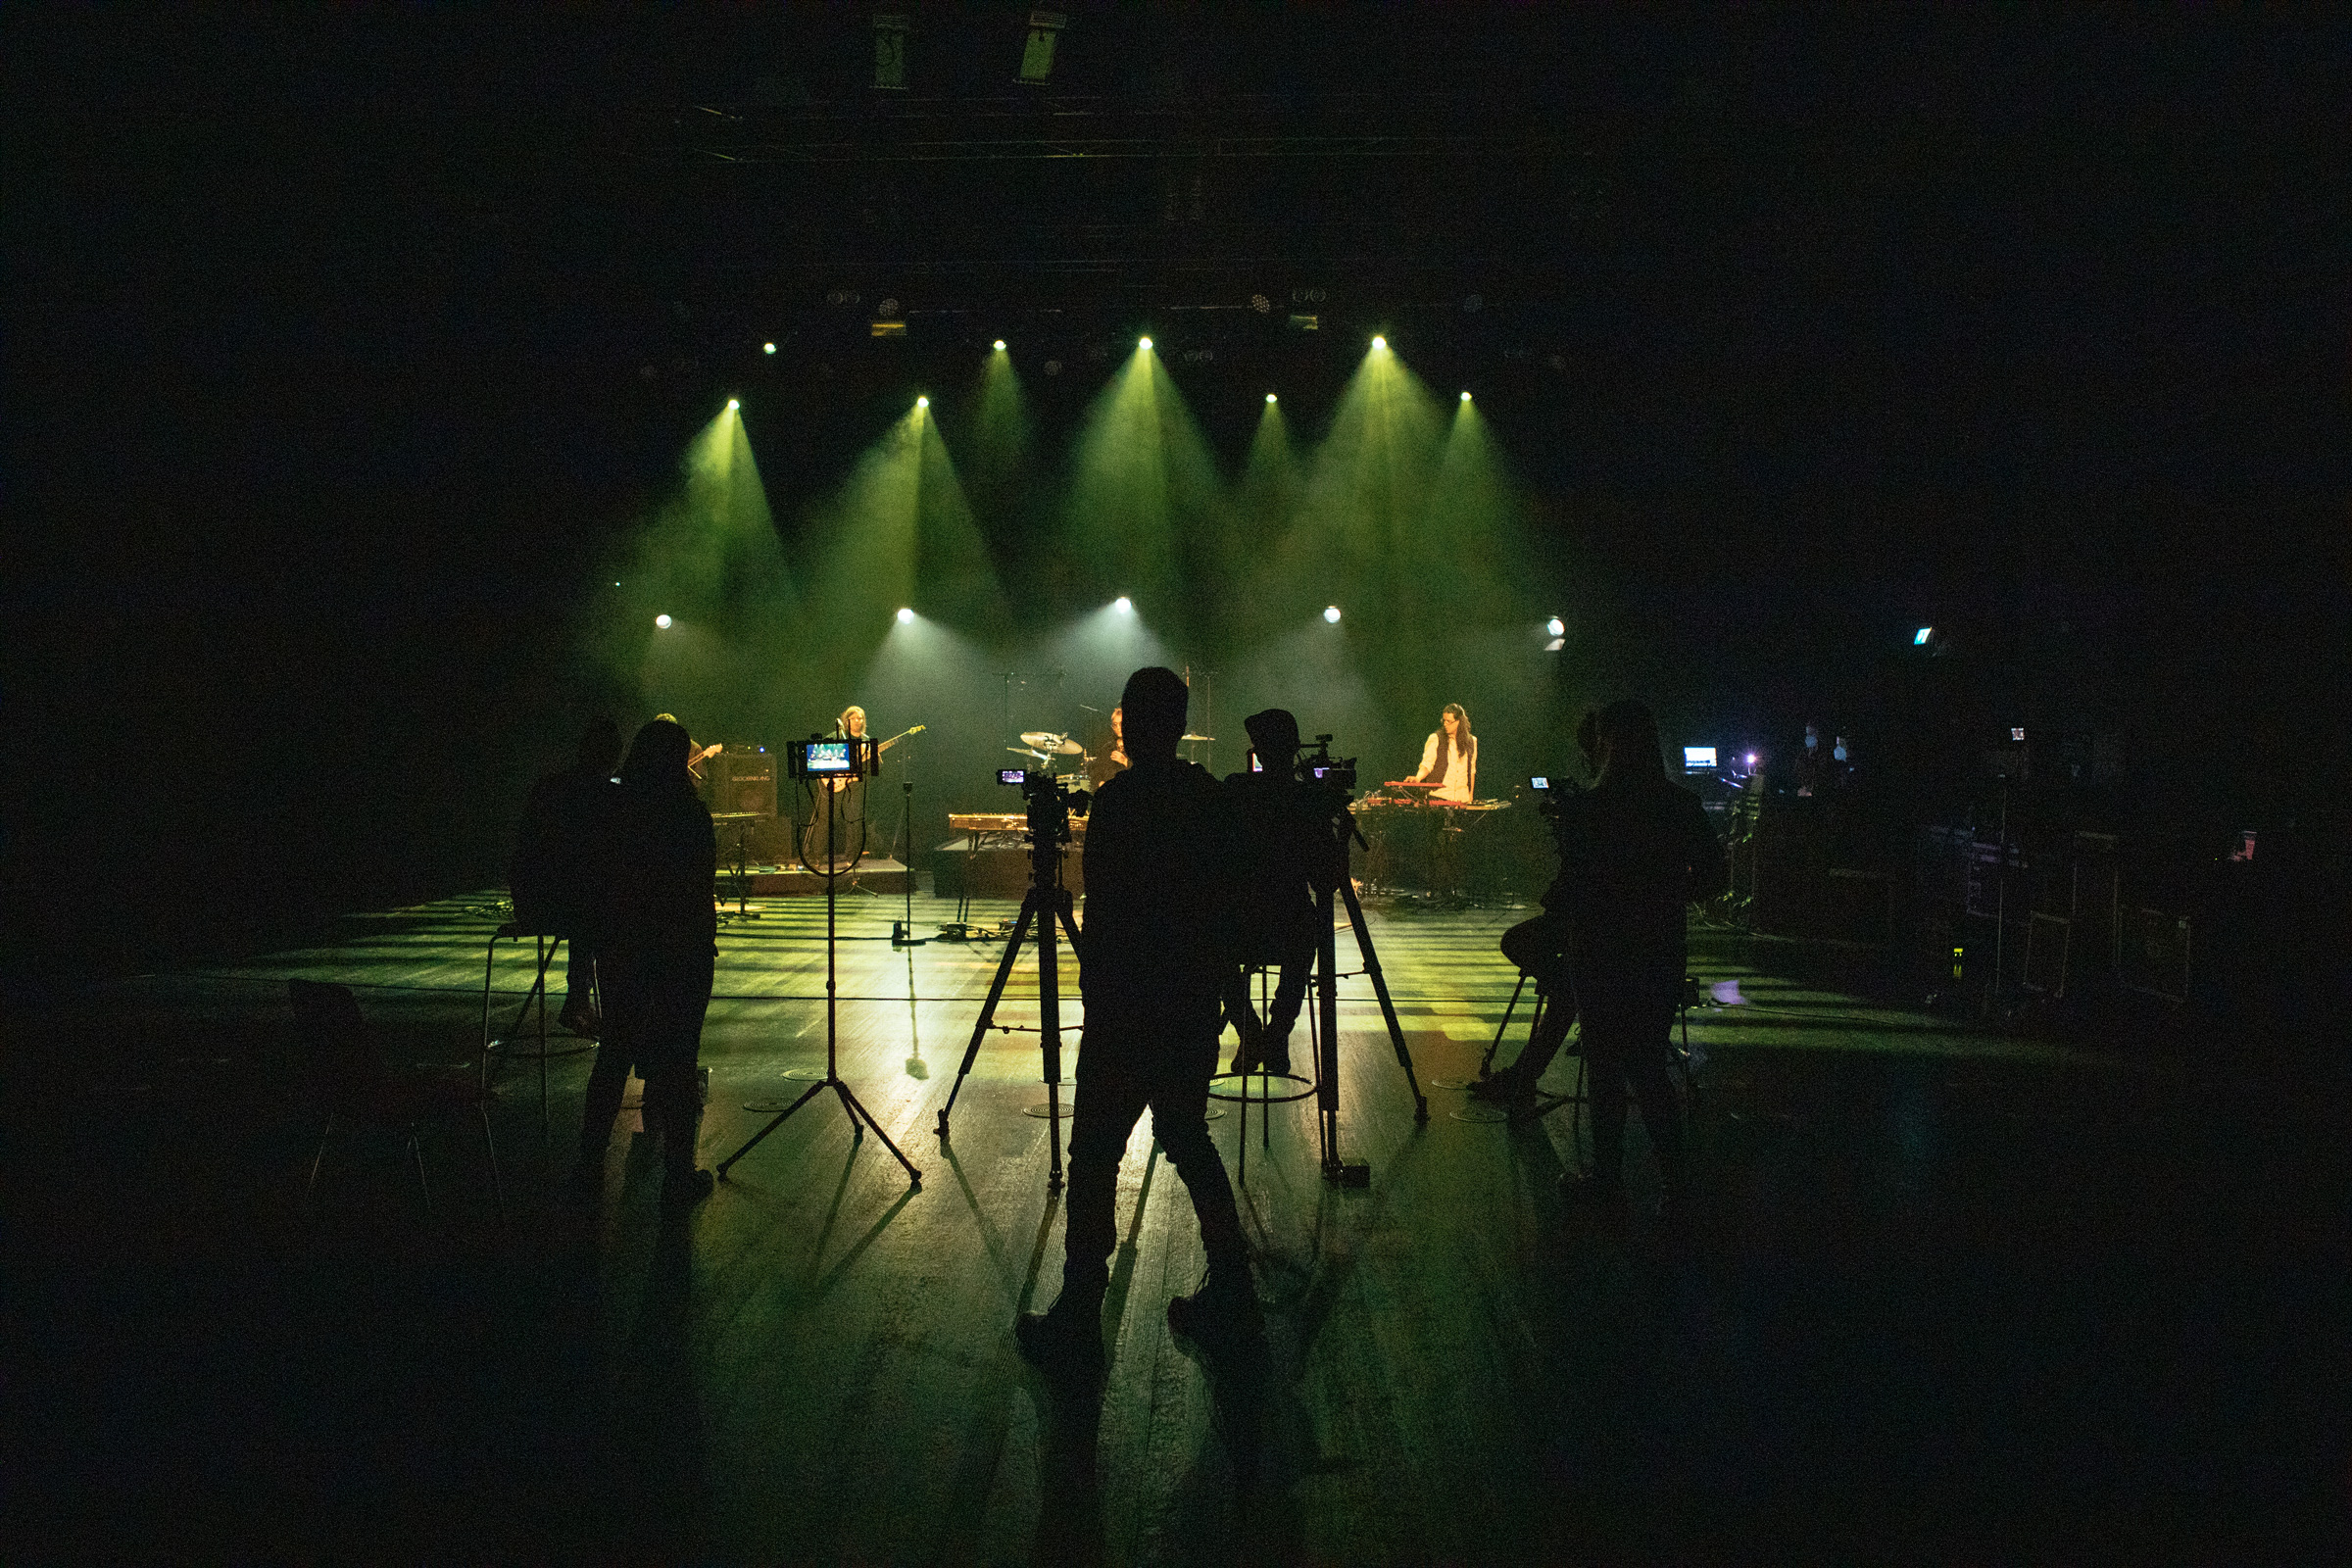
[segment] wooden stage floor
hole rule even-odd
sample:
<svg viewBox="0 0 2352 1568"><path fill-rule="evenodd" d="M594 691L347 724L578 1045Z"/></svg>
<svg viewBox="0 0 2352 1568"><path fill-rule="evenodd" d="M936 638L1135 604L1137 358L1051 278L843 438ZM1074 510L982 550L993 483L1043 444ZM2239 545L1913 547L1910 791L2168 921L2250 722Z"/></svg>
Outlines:
<svg viewBox="0 0 2352 1568"><path fill-rule="evenodd" d="M1122 1168L1110 1369L1101 1405L1059 1397L1016 1356L1008 1325L1059 1285L1059 1206L1048 1197L1036 1037L990 1037L942 1146L932 1131L1000 952L993 942L892 949L898 898L845 900L839 956L842 1071L924 1174L920 1189L829 1104L813 1104L749 1155L706 1204L664 1220L657 1172L624 1112L600 1206L562 1197L587 1058L553 1065L545 1145L536 1073L508 1067L496 1116L511 1216L497 1220L473 1136L428 1139L436 1216L385 1148L332 1154L314 1213L299 1201L317 1132L295 1094L287 977L348 981L395 1059L454 1059L475 1036L493 894L356 919L331 946L17 999L9 1007L7 1495L9 1557L892 1562L2156 1561L2332 1553L2344 1532L2347 1284L2339 1085L2252 1083L2197 1061L2107 1056L1984 1035L1800 987L1750 968L1739 940L1697 931L1693 972L1738 983L1746 1004L1690 1015L1707 1059L1694 1125L1701 1198L1687 1228L1662 1226L1638 1132L1634 1214L1618 1227L1563 1207L1567 1113L1522 1127L1456 1120L1464 1096L1435 1089L1420 1126L1363 981L1344 987L1344 1145L1373 1171L1363 1191L1321 1181L1307 1105L1278 1111L1243 1191L1270 1330L1262 1364L1217 1365L1171 1339L1162 1310L1201 1268L1189 1202L1143 1125ZM726 928L702 1058L713 1077L704 1160L732 1151L824 1051L822 902L767 898ZM1512 989L1494 937L1527 911L1373 908L1369 920L1423 1078L1472 1073ZM1001 1015L1035 1024L1035 966L1025 961ZM529 969L507 948L493 1001L510 1015ZM917 897L916 929L934 930L954 905ZM1214 1124L1230 1169L1240 1125Z"/></svg>

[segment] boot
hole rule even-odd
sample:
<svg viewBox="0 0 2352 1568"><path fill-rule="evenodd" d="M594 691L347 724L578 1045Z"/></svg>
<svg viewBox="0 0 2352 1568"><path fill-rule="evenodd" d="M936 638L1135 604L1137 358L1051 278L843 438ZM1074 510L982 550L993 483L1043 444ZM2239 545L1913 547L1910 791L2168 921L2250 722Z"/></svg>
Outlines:
<svg viewBox="0 0 2352 1568"><path fill-rule="evenodd" d="M1262 1316L1246 1261L1211 1265L1206 1280L1194 1295L1170 1299L1166 1313L1172 1331L1189 1340L1200 1342L1248 1338L1262 1331Z"/></svg>
<svg viewBox="0 0 2352 1568"><path fill-rule="evenodd" d="M1024 1357L1045 1371L1068 1374L1098 1374L1104 1363L1101 1315L1107 1280L1067 1282L1056 1300L1046 1313L1022 1313L1014 1325L1015 1340Z"/></svg>

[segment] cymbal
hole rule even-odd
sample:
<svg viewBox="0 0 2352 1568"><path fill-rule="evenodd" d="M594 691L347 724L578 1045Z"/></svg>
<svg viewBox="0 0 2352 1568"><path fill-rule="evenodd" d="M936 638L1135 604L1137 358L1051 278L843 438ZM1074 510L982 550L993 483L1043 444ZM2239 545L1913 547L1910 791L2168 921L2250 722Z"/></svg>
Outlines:
<svg viewBox="0 0 2352 1568"><path fill-rule="evenodd" d="M1041 762L1050 762L1051 759L1046 754L1027 747L1008 747L1004 749L1022 756L1034 758Z"/></svg>
<svg viewBox="0 0 2352 1568"><path fill-rule="evenodd" d="M1210 736L1187 733L1180 738L1180 743L1206 743L1213 744L1215 738Z"/></svg>
<svg viewBox="0 0 2352 1568"><path fill-rule="evenodd" d="M1021 733L1019 737L1025 745L1041 750L1051 750L1065 740L1062 732L1034 731Z"/></svg>
<svg viewBox="0 0 2352 1568"><path fill-rule="evenodd" d="M755 811L747 812L716 812L710 813L712 821L720 823L745 822L761 819L762 813Z"/></svg>

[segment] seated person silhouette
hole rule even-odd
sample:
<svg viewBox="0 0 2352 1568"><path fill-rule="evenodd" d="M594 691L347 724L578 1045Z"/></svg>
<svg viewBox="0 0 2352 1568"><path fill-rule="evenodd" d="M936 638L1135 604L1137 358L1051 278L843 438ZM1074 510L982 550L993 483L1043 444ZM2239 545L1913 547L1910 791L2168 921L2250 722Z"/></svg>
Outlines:
<svg viewBox="0 0 2352 1568"><path fill-rule="evenodd" d="M1525 1050L1510 1066L1470 1086L1471 1097L1501 1104L1522 1115L1551 1107L1539 1105L1539 1082L1558 1054L1579 1013L1574 981L1567 955L1570 939L1565 863L1540 900L1545 913L1506 929L1498 943L1504 956L1539 987L1544 998L1544 1011ZM1589 773L1595 770L1597 754L1596 711L1588 710L1578 725L1577 740ZM1561 821L1558 807L1550 808L1556 841Z"/></svg>
<svg viewBox="0 0 2352 1568"><path fill-rule="evenodd" d="M600 901L600 960L606 995L606 1029L586 1092L575 1189L584 1195L601 1191L610 1133L632 1066L643 1079L647 1127L661 1129L665 1166L664 1202L691 1202L712 1191L712 1174L695 1164L701 1099L696 1069L700 1036L714 982L716 837L708 808L697 799L687 762L695 749L683 727L659 717L640 728L622 767L619 807L614 815L610 874Z"/></svg>
<svg viewBox="0 0 2352 1568"><path fill-rule="evenodd" d="M1331 817L1314 793L1298 785L1294 767L1300 738L1296 718L1290 711L1272 708L1244 720L1261 770L1231 775L1226 782L1240 823L1243 880L1236 928L1241 957L1226 979L1226 1014L1242 1037L1230 1070L1234 1072L1290 1072L1289 1039L1300 1010L1318 946L1317 896L1346 872ZM1247 968L1260 964L1280 967L1279 979L1262 1028L1250 1004Z"/></svg>
<svg viewBox="0 0 2352 1568"><path fill-rule="evenodd" d="M1220 1036L1222 985L1234 962L1232 927L1237 834L1228 793L1200 766L1176 758L1190 695L1176 672L1155 666L1137 670L1126 683L1122 705L1131 767L1106 781L1092 808L1087 845L1085 924L1078 940L1085 1018L1077 1066L1061 1294L1047 1313L1023 1315L1014 1328L1021 1350L1031 1361L1065 1372L1100 1368L1102 1355L1101 1312L1115 1242L1114 1207L1118 1169L1137 1119L1149 1108L1154 1134L1191 1195L1208 1262L1207 1279L1195 1295L1170 1301L1167 1320L1192 1339L1253 1330L1258 1312L1233 1189L1208 1132L1204 1112Z"/></svg>
<svg viewBox="0 0 2352 1568"><path fill-rule="evenodd" d="M620 792L612 775L622 754L619 727L610 716L593 719L580 736L574 765L537 780L527 798L509 873L516 926L523 934L561 936L568 941L564 998L559 1019L574 1035L594 1040L602 1027L595 1000L597 939L592 928L596 893L605 873L600 863L610 837L610 821Z"/></svg>

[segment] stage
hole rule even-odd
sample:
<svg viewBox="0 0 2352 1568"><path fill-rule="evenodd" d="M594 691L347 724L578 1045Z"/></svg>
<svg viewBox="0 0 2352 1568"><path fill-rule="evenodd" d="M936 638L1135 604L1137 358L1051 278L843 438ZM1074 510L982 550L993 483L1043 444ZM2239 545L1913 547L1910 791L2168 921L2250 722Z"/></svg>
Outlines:
<svg viewBox="0 0 2352 1568"><path fill-rule="evenodd" d="M1971 1031L1772 978L1732 936L1697 931L1692 972L1738 986L1742 1005L1696 1010L1698 1205L1687 1230L1660 1224L1645 1143L1634 1133L1634 1211L1621 1227L1562 1205L1556 1182L1576 1160L1567 1111L1522 1126L1457 1120L1465 1096L1434 1088L1422 1126L1363 979L1343 984L1343 1151L1372 1170L1362 1191L1322 1180L1308 1105L1252 1118L1243 1201L1270 1333L1263 1364L1222 1365L1171 1338L1162 1313L1202 1265L1186 1197L1142 1126L1121 1174L1108 1380L1100 1404L1058 1396L1014 1353L1009 1323L1059 1286L1060 1205L1048 1196L1036 1036L990 1036L942 1146L933 1130L1001 951L993 942L891 946L901 899L844 898L838 957L841 1070L924 1175L919 1190L826 1099L784 1125L692 1213L666 1219L626 1111L598 1204L564 1198L587 1057L553 1062L547 1142L534 1067L502 1070L496 1123L511 1214L498 1222L475 1132L428 1136L434 1218L390 1148L331 1152L312 1216L299 1201L318 1134L297 1094L286 980L345 981L394 1060L462 1058L479 1030L484 947L502 908L492 893L350 920L336 941L224 966L155 973L16 1007L6 1125L14 1273L10 1537L25 1554L932 1562L2004 1560L2163 1557L2188 1541L2285 1538L2340 1520L2341 1171L2334 1108L2237 1083L2232 1136L2211 1132L2197 1063L2106 1057ZM702 1057L712 1073L704 1160L731 1152L824 1059L824 902L762 897L725 925ZM1422 1080L1473 1075L1512 992L1494 938L1528 909L1375 906L1367 915ZM499 1035L510 1036L529 958L505 945L494 979ZM1024 962L999 1017L1035 1025L1035 967ZM915 929L934 932L955 904L917 895ZM1242 1123L1228 1113L1212 1132L1234 1168Z"/></svg>

